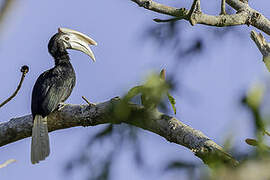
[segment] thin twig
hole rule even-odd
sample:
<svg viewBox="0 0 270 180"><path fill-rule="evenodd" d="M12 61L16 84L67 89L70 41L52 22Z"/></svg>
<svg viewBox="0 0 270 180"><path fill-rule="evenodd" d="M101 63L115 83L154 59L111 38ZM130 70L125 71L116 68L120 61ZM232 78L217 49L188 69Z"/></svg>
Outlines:
<svg viewBox="0 0 270 180"><path fill-rule="evenodd" d="M82 96L82 98L85 102L86 100L86 103L90 106L95 105L95 104L90 102L85 96Z"/></svg>
<svg viewBox="0 0 270 180"><path fill-rule="evenodd" d="M10 97L0 104L0 108L3 106L15 97L20 89L24 80L25 76L28 72L29 71L29 67L25 65L23 67L22 65L20 72L21 70L22 74L21 79L17 88L15 91Z"/></svg>
<svg viewBox="0 0 270 180"><path fill-rule="evenodd" d="M165 20L156 18L152 20L159 23L162 22L172 22L184 19L182 18L177 18L163 19Z"/></svg>
<svg viewBox="0 0 270 180"><path fill-rule="evenodd" d="M221 0L221 11L220 15L223 15L227 14L226 11L226 0Z"/></svg>
<svg viewBox="0 0 270 180"><path fill-rule="evenodd" d="M14 159L10 159L4 162L5 163L0 164L0 168L6 167L8 165L14 162L16 162L16 160Z"/></svg>
<svg viewBox="0 0 270 180"><path fill-rule="evenodd" d="M197 12L201 12L200 4L200 0L194 0L189 12L189 16L191 17L193 13Z"/></svg>

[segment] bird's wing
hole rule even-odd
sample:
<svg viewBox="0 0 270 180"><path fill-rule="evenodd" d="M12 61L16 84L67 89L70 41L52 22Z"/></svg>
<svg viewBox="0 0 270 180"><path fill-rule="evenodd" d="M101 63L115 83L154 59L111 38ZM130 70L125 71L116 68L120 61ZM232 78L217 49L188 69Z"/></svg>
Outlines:
<svg viewBox="0 0 270 180"><path fill-rule="evenodd" d="M70 94L73 88L74 84L74 79L63 79L63 76L59 76L58 74L51 72L55 69L51 69L51 70L46 71L40 75L35 84L33 89L32 96L32 113L35 114L40 114L44 116L48 115L51 112L55 110L60 102L62 102L67 99L67 98Z"/></svg>

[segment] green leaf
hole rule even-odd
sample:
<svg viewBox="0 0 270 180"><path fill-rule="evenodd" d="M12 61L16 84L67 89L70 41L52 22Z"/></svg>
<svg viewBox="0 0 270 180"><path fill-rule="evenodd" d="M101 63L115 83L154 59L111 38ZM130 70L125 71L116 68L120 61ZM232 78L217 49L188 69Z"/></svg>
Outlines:
<svg viewBox="0 0 270 180"><path fill-rule="evenodd" d="M175 107L176 101L172 95L169 94L171 93L167 92L167 96L170 102L174 112L175 115L176 113L176 105Z"/></svg>
<svg viewBox="0 0 270 180"><path fill-rule="evenodd" d="M259 107L261 104L264 97L265 91L265 85L262 83L257 82L256 84L252 85L249 89L247 93L247 103L249 107L250 105L250 107L255 109L259 108Z"/></svg>
<svg viewBox="0 0 270 180"><path fill-rule="evenodd" d="M161 69L163 70L158 74L153 74L148 77L144 85L136 86L130 89L123 99L123 106L121 106L120 110L122 113L125 109L125 103L129 102L132 98L140 94L141 96L141 102L143 106L147 109L155 109L167 95L167 96L175 114L176 114L176 105L175 107L176 102L173 96L171 96L168 92L170 88L165 79L165 69Z"/></svg>
<svg viewBox="0 0 270 180"><path fill-rule="evenodd" d="M265 134L269 136L270 136L270 132L269 132L266 130L264 130L263 134L264 132L264 136Z"/></svg>
<svg viewBox="0 0 270 180"><path fill-rule="evenodd" d="M244 141L247 143L247 144L253 146L257 146L258 145L258 141L254 139L248 138Z"/></svg>
<svg viewBox="0 0 270 180"><path fill-rule="evenodd" d="M143 87L142 98L142 104L147 108L155 108L159 105L161 101L165 96L169 89L167 84L165 81L161 79L159 75L155 74L154 74L150 76L149 77Z"/></svg>
<svg viewBox="0 0 270 180"><path fill-rule="evenodd" d="M124 98L128 100L128 101L137 95L143 92L144 90L144 86L136 86L132 88L128 91L128 92Z"/></svg>
<svg viewBox="0 0 270 180"><path fill-rule="evenodd" d="M111 123L110 125L109 125L104 129L99 132L94 136L94 140L97 139L103 138L112 134L113 126Z"/></svg>
<svg viewBox="0 0 270 180"><path fill-rule="evenodd" d="M262 142L255 140L256 139L247 138L245 141L248 145L255 146L258 148L260 149L258 150L265 151L269 152L270 148L270 147L265 144Z"/></svg>

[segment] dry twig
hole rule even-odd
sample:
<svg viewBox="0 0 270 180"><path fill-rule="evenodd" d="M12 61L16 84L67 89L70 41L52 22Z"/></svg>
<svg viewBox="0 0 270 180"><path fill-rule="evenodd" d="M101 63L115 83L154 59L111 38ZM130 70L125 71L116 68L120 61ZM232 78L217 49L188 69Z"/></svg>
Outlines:
<svg viewBox="0 0 270 180"><path fill-rule="evenodd" d="M21 79L17 88L15 91L10 97L0 104L0 108L3 106L15 97L20 89L24 80L25 76L28 72L29 71L29 67L25 65L21 67L21 70L22 74Z"/></svg>

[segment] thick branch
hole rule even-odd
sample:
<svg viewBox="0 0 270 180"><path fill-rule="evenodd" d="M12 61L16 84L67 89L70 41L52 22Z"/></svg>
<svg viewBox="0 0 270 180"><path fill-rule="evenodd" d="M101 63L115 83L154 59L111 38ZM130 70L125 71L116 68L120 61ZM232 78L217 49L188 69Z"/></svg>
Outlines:
<svg viewBox="0 0 270 180"><path fill-rule="evenodd" d="M85 105L72 105L68 104L63 106L58 111L51 113L48 119L48 127L50 132L55 130L68 128L78 126L93 126L101 124L110 123L116 124L125 123L136 126L160 135L169 141L182 145L188 148L197 156L203 160L206 164L210 165L213 159L235 166L238 162L232 158L229 154L225 153L222 148L206 136L201 132L190 127L184 124L175 118L168 116L157 111L152 111L150 112L141 106L133 104L129 104L130 114L127 118L118 119L115 113L115 109L120 101L119 98L114 98L109 101L97 104ZM32 115L27 115L19 118L14 118L9 121L0 124L0 146L3 146L12 142L31 136L32 124Z"/></svg>
<svg viewBox="0 0 270 180"><path fill-rule="evenodd" d="M244 24L253 26L257 28L270 35L270 21L260 13L254 9L250 8L248 4L237 0L226 0L227 5L228 4L238 12L236 14L226 15L221 14L216 16L206 14L200 11L196 11L191 13L190 11L184 8L177 8L168 6L155 2L152 0L131 0L140 6L152 11L154 11L163 14L170 15L176 17L180 20L184 19L190 21L192 25L198 24L202 24L206 25L219 27L228 26L242 25ZM163 20L155 19L156 22L168 22ZM200 2L195 0L194 2Z"/></svg>

